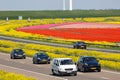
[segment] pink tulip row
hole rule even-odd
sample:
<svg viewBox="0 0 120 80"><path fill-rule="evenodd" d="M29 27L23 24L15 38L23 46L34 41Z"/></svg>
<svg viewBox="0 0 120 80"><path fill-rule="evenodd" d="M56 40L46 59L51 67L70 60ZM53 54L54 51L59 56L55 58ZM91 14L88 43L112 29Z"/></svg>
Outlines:
<svg viewBox="0 0 120 80"><path fill-rule="evenodd" d="M43 29L48 29L56 27L59 27L60 25L60 27L64 25L76 24L72 22L66 22L68 23L58 24L47 24L43 25L33 26L27 27L29 26L20 28L16 29L18 30L32 30L30 29L34 30ZM77 21L76 25L78 23Z"/></svg>

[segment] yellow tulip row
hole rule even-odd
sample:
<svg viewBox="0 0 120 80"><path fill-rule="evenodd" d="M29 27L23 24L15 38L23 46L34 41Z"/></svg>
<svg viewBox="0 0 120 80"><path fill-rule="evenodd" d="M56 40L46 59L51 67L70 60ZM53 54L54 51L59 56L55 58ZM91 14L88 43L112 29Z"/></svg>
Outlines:
<svg viewBox="0 0 120 80"><path fill-rule="evenodd" d="M37 80L31 77L27 77L23 75L19 74L12 73L1 70L0 71L0 80Z"/></svg>
<svg viewBox="0 0 120 80"><path fill-rule="evenodd" d="M107 69L111 69L112 71L112 69L116 71L120 71L120 62L109 61L105 60L100 60L100 63L103 65L101 66Z"/></svg>
<svg viewBox="0 0 120 80"><path fill-rule="evenodd" d="M71 58L76 62L78 61L79 57L84 55L85 56L93 56L100 60L101 63L103 67L112 69L120 71L120 67L119 69L120 63L120 54L111 53L107 53L95 51L82 50L78 49L73 49L65 48L57 47L42 45L34 44L30 44L20 43L2 40L0 40L0 51L1 51L5 52L10 53L12 49L17 48L21 48L25 51L26 55L32 57L36 52L41 51L45 51L52 59L54 58L63 57L67 57Z"/></svg>
<svg viewBox="0 0 120 80"><path fill-rule="evenodd" d="M120 17L98 17L96 18L84 18L83 21L88 22L119 22L120 21Z"/></svg>

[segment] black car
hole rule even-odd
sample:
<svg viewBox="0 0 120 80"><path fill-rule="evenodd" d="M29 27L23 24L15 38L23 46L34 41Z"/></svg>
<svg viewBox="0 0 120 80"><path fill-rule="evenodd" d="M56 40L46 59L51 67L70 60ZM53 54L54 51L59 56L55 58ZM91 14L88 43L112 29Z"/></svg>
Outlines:
<svg viewBox="0 0 120 80"><path fill-rule="evenodd" d="M80 49L86 49L86 43L84 42L75 42L73 46L73 48Z"/></svg>
<svg viewBox="0 0 120 80"><path fill-rule="evenodd" d="M50 57L44 52L40 52L36 53L33 57L33 64L43 63L47 63L50 64Z"/></svg>
<svg viewBox="0 0 120 80"><path fill-rule="evenodd" d="M79 71L83 71L84 72L89 71L93 71L98 70L96 71L101 72L101 66L99 62L95 57L87 56L81 56L77 63L78 72Z"/></svg>
<svg viewBox="0 0 120 80"><path fill-rule="evenodd" d="M20 60L20 58L25 59L26 59L26 55L22 49L14 49L11 51L10 58L13 59L19 58Z"/></svg>

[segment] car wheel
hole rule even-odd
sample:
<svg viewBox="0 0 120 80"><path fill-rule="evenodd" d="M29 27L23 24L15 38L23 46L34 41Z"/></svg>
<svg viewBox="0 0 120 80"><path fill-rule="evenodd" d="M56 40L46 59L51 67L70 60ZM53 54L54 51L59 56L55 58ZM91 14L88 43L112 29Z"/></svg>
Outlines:
<svg viewBox="0 0 120 80"><path fill-rule="evenodd" d="M35 64L38 64L37 60L36 62L35 60Z"/></svg>
<svg viewBox="0 0 120 80"><path fill-rule="evenodd" d="M33 60L33 64L36 64L34 58Z"/></svg>
<svg viewBox="0 0 120 80"><path fill-rule="evenodd" d="M26 59L26 56L24 56L23 59Z"/></svg>
<svg viewBox="0 0 120 80"><path fill-rule="evenodd" d="M61 76L62 76L61 72L59 71L58 70L58 75Z"/></svg>
<svg viewBox="0 0 120 80"><path fill-rule="evenodd" d="M50 64L50 62L47 62L47 64Z"/></svg>
<svg viewBox="0 0 120 80"><path fill-rule="evenodd" d="M34 60L33 59L33 64L35 64Z"/></svg>
<svg viewBox="0 0 120 80"><path fill-rule="evenodd" d="M53 68L52 70L52 74L55 75Z"/></svg>
<svg viewBox="0 0 120 80"><path fill-rule="evenodd" d="M16 57L12 56L11 55L12 59L16 59L14 58Z"/></svg>
<svg viewBox="0 0 120 80"><path fill-rule="evenodd" d="M98 72L101 72L101 69L98 69Z"/></svg>
<svg viewBox="0 0 120 80"><path fill-rule="evenodd" d="M82 68L82 72L86 72L86 70L83 66Z"/></svg>
<svg viewBox="0 0 120 80"><path fill-rule="evenodd" d="M73 74L75 75L73 76L77 76L77 72Z"/></svg>
<svg viewBox="0 0 120 80"><path fill-rule="evenodd" d="M77 71L80 71L80 69L77 64Z"/></svg>
<svg viewBox="0 0 120 80"><path fill-rule="evenodd" d="M83 48L86 49L86 47Z"/></svg>
<svg viewBox="0 0 120 80"><path fill-rule="evenodd" d="M13 59L12 56L9 58Z"/></svg>

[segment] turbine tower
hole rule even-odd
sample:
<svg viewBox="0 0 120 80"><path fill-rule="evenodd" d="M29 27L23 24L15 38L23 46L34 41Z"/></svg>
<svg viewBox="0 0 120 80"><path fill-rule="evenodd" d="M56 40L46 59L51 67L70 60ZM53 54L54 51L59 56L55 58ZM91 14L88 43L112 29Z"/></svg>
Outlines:
<svg viewBox="0 0 120 80"><path fill-rule="evenodd" d="M69 10L72 11L72 0L69 0Z"/></svg>
<svg viewBox="0 0 120 80"><path fill-rule="evenodd" d="M63 0L63 9L64 11L66 7L66 3L65 0Z"/></svg>
<svg viewBox="0 0 120 80"><path fill-rule="evenodd" d="M72 11L72 0L69 0L69 10ZM66 0L63 0L63 10L66 10Z"/></svg>

